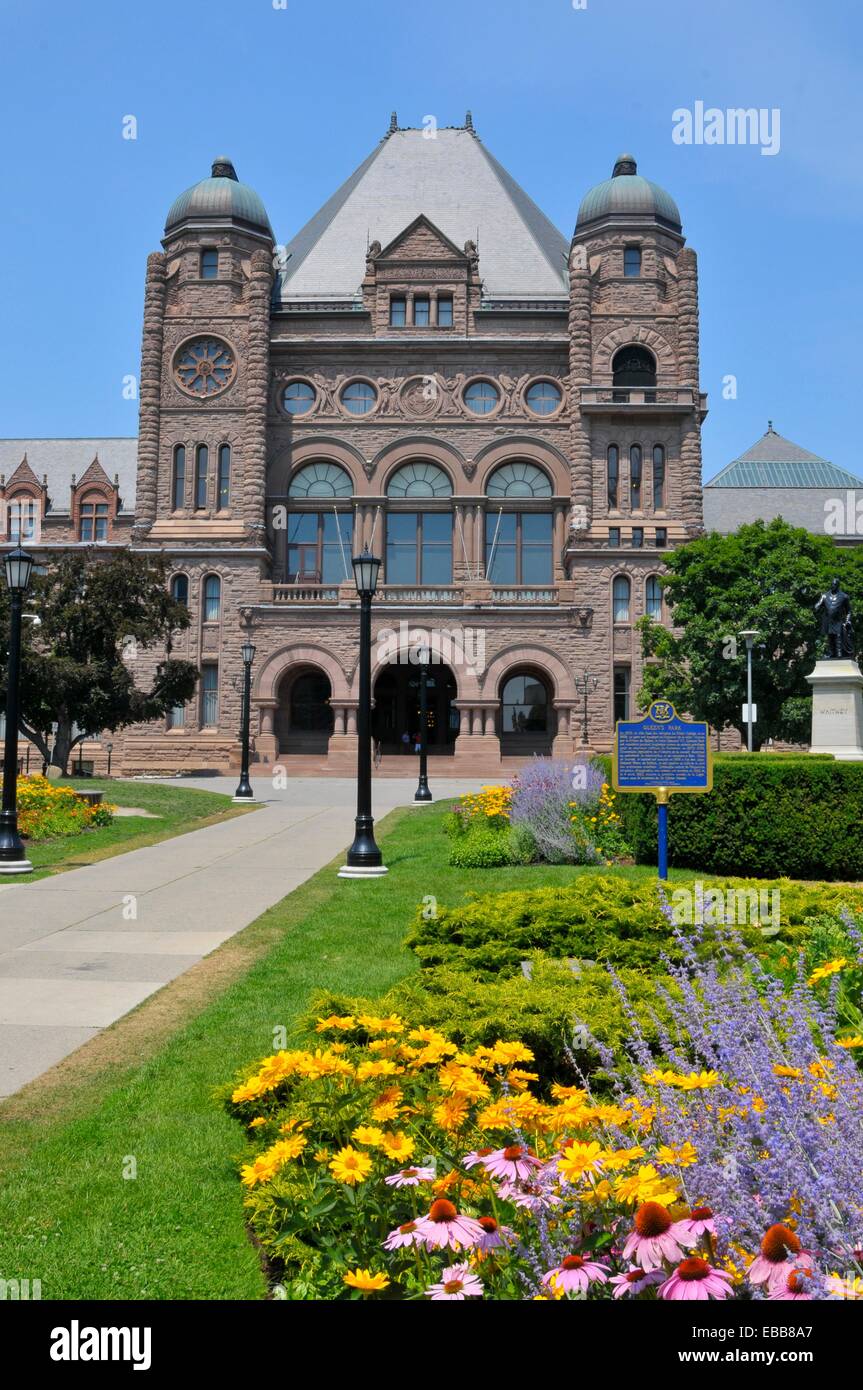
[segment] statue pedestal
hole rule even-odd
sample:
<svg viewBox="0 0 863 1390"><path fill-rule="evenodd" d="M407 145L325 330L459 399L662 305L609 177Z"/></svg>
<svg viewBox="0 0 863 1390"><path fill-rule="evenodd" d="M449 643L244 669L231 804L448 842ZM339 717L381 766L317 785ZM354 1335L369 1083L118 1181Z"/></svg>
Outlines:
<svg viewBox="0 0 863 1390"><path fill-rule="evenodd" d="M811 753L829 753L841 760L863 760L863 677L855 660L846 658L818 661L812 673L805 678L812 687L812 710Z"/></svg>

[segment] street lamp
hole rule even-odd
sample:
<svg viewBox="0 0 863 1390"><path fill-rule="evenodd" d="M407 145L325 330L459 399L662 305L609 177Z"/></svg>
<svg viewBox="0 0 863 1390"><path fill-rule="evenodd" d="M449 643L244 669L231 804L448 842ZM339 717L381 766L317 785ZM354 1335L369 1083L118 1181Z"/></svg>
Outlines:
<svg viewBox="0 0 863 1390"><path fill-rule="evenodd" d="M431 657L430 647L424 643L418 649L420 704L420 757L418 786L414 798L415 802L426 803L434 800L428 785L427 768L427 691L428 667Z"/></svg>
<svg viewBox="0 0 863 1390"><path fill-rule="evenodd" d="M20 654L23 598L29 586L35 560L18 546L6 555L4 564L6 581L10 596L11 617L8 656L4 761L2 795L2 810L0 814L0 874L26 873L32 870L17 828L17 789L18 733L20 714Z"/></svg>
<svg viewBox="0 0 863 1390"><path fill-rule="evenodd" d="M253 643L247 639L242 645L241 652L244 668L243 685L241 738L242 752L241 775L233 800L237 802L247 802L254 799L253 791L249 780L250 740L251 669L256 649Z"/></svg>
<svg viewBox="0 0 863 1390"><path fill-rule="evenodd" d="M752 685L752 656L754 641L759 634L757 630L743 630L738 634L745 639L747 652L747 743L749 752L753 752Z"/></svg>
<svg viewBox="0 0 863 1390"><path fill-rule="evenodd" d="M111 777L111 762L113 750L113 742L107 742L106 747L108 757L107 762L107 777Z"/></svg>
<svg viewBox="0 0 863 1390"><path fill-rule="evenodd" d="M360 601L358 724L357 783L357 808L354 840L347 854L347 862L339 871L339 877L360 878L384 875L388 870L383 866L381 853L375 841L372 811L371 686L371 601L376 589L381 560L369 552L366 545L361 555L352 557L355 582Z"/></svg>
<svg viewBox="0 0 863 1390"><path fill-rule="evenodd" d="M592 674L586 670L583 675L574 677L575 692L583 697L583 710L582 733L581 741L583 746L589 743L588 725L588 696L597 690L599 682L599 677Z"/></svg>

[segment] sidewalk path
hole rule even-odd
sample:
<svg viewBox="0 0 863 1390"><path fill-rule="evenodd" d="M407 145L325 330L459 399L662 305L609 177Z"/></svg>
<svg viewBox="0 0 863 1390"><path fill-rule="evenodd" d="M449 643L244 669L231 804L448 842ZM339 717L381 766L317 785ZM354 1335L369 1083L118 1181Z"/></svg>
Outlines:
<svg viewBox="0 0 863 1390"><path fill-rule="evenodd" d="M252 788L265 805L250 814L33 883L0 886L0 1097L12 1094L201 959L324 866L353 839L355 783L346 779L296 778L281 792L257 779ZM413 799L417 779L376 779L374 789L376 819ZM433 778L433 793L440 799L477 788L480 784ZM208 778L183 780L182 785L234 793L233 780Z"/></svg>

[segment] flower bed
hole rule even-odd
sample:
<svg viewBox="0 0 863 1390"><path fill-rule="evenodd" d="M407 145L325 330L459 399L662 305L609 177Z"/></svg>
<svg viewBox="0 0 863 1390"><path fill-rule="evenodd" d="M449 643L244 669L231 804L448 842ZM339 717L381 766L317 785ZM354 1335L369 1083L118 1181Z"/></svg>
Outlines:
<svg viewBox="0 0 863 1390"><path fill-rule="evenodd" d="M73 788L56 784L41 776L24 776L17 779L18 826L22 836L33 841L44 840L66 835L76 835L88 829L111 824L115 807L107 803L91 806L79 797Z"/></svg>
<svg viewBox="0 0 863 1390"><path fill-rule="evenodd" d="M458 867L490 868L510 864L547 863L609 864L629 856L629 849L621 831L621 820L616 808L616 799L598 762L583 761L572 764L538 757L513 777L511 786L484 786L480 793L462 797L445 825L451 840L450 863Z"/></svg>
<svg viewBox="0 0 863 1390"><path fill-rule="evenodd" d="M580 1074L577 1054L569 1053L572 1081L543 1089L531 1050L517 1039L464 1050L437 1029L411 1026L398 1014L329 1015L317 1020L317 1040L261 1060L231 1091L228 1103L254 1145L241 1169L252 1230L283 1275L279 1292L289 1298L385 1297L459 1301L480 1296L496 1299L680 1299L858 1297L863 1291L863 1219L858 1196L863 1152L863 1081L853 1058L863 1041L837 1023L834 970L809 983L801 971L788 989L728 929L736 963L702 958L696 941L669 921L684 959L664 964L675 989L658 989L671 1021L649 1047L622 984L608 971L631 1023L627 1049L603 1050L605 1091L599 1094ZM863 959L863 938L851 918L845 923L856 968Z"/></svg>

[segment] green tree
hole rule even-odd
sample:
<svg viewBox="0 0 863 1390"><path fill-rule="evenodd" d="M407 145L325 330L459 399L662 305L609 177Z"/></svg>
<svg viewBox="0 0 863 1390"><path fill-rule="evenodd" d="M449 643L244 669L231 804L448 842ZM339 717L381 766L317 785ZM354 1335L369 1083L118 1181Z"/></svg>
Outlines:
<svg viewBox="0 0 863 1390"><path fill-rule="evenodd" d="M199 672L193 664L170 657L172 636L189 625L189 612L168 593L164 563L126 550L107 554L87 549L63 556L34 578L25 602L25 614L38 616L38 623L25 619L22 637L21 730L49 761L49 734L54 723L58 728L50 761L65 771L74 746L86 736L162 717L172 706L186 702L193 695ZM163 649L168 655L157 663L148 689L139 688L135 680L141 654L152 648ZM0 632L9 631L9 599L4 585L0 597ZM5 691L6 643L0 649L0 680Z"/></svg>
<svg viewBox="0 0 863 1390"><path fill-rule="evenodd" d="M670 553L666 562L669 573L662 582L676 632L672 632L646 617L638 623L646 663L638 699L644 708L653 699L666 698L694 718L709 721L716 729L731 725L745 737L742 709L746 696L746 647L738 633L746 628L759 630L753 657L753 699L759 709L755 732L759 745L769 737L802 742L809 737L811 698L805 678L822 652L819 625L814 614L814 603L836 573L859 613L863 611L863 555L856 549L837 551L833 541L777 519L767 524L759 520L727 536L712 532Z"/></svg>

